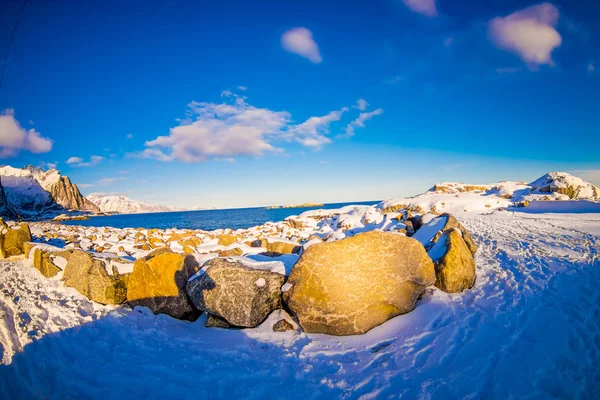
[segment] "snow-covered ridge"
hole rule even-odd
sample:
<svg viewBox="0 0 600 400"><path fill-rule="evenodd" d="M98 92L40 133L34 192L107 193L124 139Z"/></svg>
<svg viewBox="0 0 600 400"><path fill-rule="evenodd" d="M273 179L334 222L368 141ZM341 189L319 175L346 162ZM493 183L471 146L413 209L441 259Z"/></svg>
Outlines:
<svg viewBox="0 0 600 400"><path fill-rule="evenodd" d="M95 212L100 211L82 195L76 185L72 183L67 176L63 176L56 169L44 170L30 166L25 168L16 168L9 166L0 167L0 182L6 198L6 207L0 207L1 215L12 217L18 215L24 218L32 218L46 215L51 216L68 210L75 211Z"/></svg>
<svg viewBox="0 0 600 400"><path fill-rule="evenodd" d="M145 213L180 211L182 210L175 207L149 204L144 202L134 200L122 195L109 195L94 194L87 196L87 199L97 206L102 212L109 213L117 213L126 214Z"/></svg>
<svg viewBox="0 0 600 400"><path fill-rule="evenodd" d="M418 212L445 212L456 213L469 212L482 213L505 208L526 206L533 202L581 200L596 202L600 202L600 188L582 179L563 172L550 172L531 183L505 181L493 184L469 184L454 182L445 182L436 184L427 192L413 197L393 199L382 202L376 206L381 210L390 211L404 209L412 209Z"/></svg>

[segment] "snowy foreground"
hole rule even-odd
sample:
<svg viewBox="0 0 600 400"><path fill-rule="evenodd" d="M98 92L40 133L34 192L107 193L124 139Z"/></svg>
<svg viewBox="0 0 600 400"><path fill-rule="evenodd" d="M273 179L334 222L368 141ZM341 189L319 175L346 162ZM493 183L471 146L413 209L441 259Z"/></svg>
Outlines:
<svg viewBox="0 0 600 400"><path fill-rule="evenodd" d="M47 279L24 261L5 261L0 264L0 398L94 398L300 398L304 399L363 398L521 398L597 398L600 384L600 214L536 214L505 212L484 215L461 214L460 221L470 230L479 247L476 257L478 278L474 289L452 296L431 286L413 312L395 318L361 336L340 337L292 332L273 333L273 317L256 329L230 330L204 327L205 316L192 323L121 306L102 306L65 287L58 278Z"/></svg>

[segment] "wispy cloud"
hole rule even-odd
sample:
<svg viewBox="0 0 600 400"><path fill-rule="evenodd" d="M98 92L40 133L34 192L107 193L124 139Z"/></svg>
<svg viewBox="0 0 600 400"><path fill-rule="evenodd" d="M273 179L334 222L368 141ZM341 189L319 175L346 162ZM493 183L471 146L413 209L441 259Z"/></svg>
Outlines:
<svg viewBox="0 0 600 400"><path fill-rule="evenodd" d="M407 7L413 11L426 16L430 17L434 17L438 15L438 13L435 0L402 0L402 3Z"/></svg>
<svg viewBox="0 0 600 400"><path fill-rule="evenodd" d="M99 156L94 155L92 156L91 156L89 161L84 161L84 159L80 157L71 157L65 162L69 165L76 167L89 167L97 165L106 158Z"/></svg>
<svg viewBox="0 0 600 400"><path fill-rule="evenodd" d="M345 129L345 133L342 135L338 135L338 138L347 138L351 137L355 135L355 128L365 128L365 122L376 116L383 114L384 110L380 108L373 111L360 113L358 117L347 125Z"/></svg>
<svg viewBox="0 0 600 400"><path fill-rule="evenodd" d="M366 110L369 105L369 104L366 100L362 99L358 99L360 100L357 100L355 107L354 105L353 107L361 111L362 111Z"/></svg>
<svg viewBox="0 0 600 400"><path fill-rule="evenodd" d="M96 182L96 184L101 186L110 184L114 183L118 181L122 181L128 179L124 177L113 177L111 178L107 178L101 179Z"/></svg>
<svg viewBox="0 0 600 400"><path fill-rule="evenodd" d="M28 151L35 154L47 153L52 151L53 141L48 138L43 136L33 128L26 130L20 126L19 122L14 117L14 109L7 109L0 113L0 158L7 158L17 156L21 150Z"/></svg>
<svg viewBox="0 0 600 400"><path fill-rule="evenodd" d="M128 139L133 139L134 135L132 134L127 134L126 137Z"/></svg>
<svg viewBox="0 0 600 400"><path fill-rule="evenodd" d="M287 31L282 35L281 42L283 48L288 51L296 54L308 59L314 63L320 63L322 60L317 43L314 41L312 32L306 28L302 27L294 28Z"/></svg>
<svg viewBox="0 0 600 400"><path fill-rule="evenodd" d="M587 71L590 72L595 72L596 68L594 63L593 62L589 62L591 63L588 63L587 67Z"/></svg>
<svg viewBox="0 0 600 400"><path fill-rule="evenodd" d="M541 65L554 65L551 55L553 50L562 45L562 37L555 28L558 24L559 12L555 6L549 3L542 3L516 12L505 17L494 18L489 24L489 33L491 41L499 48L517 54L532 70Z"/></svg>
<svg viewBox="0 0 600 400"><path fill-rule="evenodd" d="M77 184L78 188L82 188L81 189L85 188L89 188L95 186L92 184Z"/></svg>
<svg viewBox="0 0 600 400"><path fill-rule="evenodd" d="M331 112L323 116L317 117L312 117L303 123L295 126L290 126L285 136L293 139L307 147L315 149L320 149L327 144L331 143L331 139L327 136L330 132L330 124L333 122L339 121L344 113L348 111L348 107L343 107L342 109Z"/></svg>

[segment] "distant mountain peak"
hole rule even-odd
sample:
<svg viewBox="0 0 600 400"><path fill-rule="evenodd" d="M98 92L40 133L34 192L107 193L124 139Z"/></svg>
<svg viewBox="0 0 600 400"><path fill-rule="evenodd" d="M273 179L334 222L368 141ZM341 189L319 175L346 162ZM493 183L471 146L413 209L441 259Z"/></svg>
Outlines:
<svg viewBox="0 0 600 400"><path fill-rule="evenodd" d="M182 211L182 209L170 206L156 205L146 203L141 201L133 200L121 194L109 194L96 193L87 196L87 199L97 206L102 212L109 213L134 214L139 213L169 212L176 211Z"/></svg>
<svg viewBox="0 0 600 400"><path fill-rule="evenodd" d="M17 168L10 166L0 167L0 177L8 207L21 217L30 218L41 216L46 213L54 214L68 210L96 212L100 210L85 198L67 176L63 176L55 169L44 170L30 165L23 168ZM0 206L0 214L9 216L8 213Z"/></svg>

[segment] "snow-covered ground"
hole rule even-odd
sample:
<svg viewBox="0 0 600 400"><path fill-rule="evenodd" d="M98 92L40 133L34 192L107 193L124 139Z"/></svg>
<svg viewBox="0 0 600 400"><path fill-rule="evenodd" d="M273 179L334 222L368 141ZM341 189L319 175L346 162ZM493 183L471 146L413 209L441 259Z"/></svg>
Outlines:
<svg viewBox="0 0 600 400"><path fill-rule="evenodd" d="M475 288L454 296L429 287L414 312L395 318L361 336L339 337L290 332L273 333L270 319L257 329L231 330L204 327L205 316L192 324L142 310L96 305L55 279L45 279L34 269L20 262L0 263L0 343L3 363L0 367L0 398L100 398L274 398L330 399L339 398L448 398L497 399L597 398L600 388L600 240L600 214L530 214L522 212L497 212L486 216L467 213L458 216L480 246L476 256L478 279Z"/></svg>

